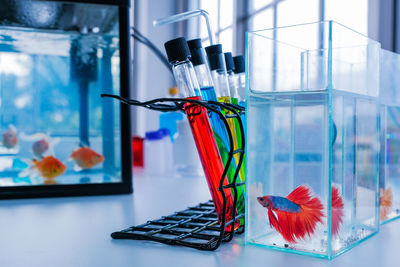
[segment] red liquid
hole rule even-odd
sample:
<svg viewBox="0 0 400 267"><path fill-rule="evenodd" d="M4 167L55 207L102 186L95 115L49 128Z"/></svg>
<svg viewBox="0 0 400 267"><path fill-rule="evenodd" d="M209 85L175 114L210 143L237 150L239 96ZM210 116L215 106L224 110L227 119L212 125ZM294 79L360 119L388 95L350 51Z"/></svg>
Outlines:
<svg viewBox="0 0 400 267"><path fill-rule="evenodd" d="M132 144L133 162L133 166L136 167L142 167L144 166L143 153L143 138L136 136L135 135L132 139Z"/></svg>
<svg viewBox="0 0 400 267"><path fill-rule="evenodd" d="M204 107L192 104L185 104L185 111L187 115L194 139L199 155L209 188L218 216L219 221L221 222L223 207L223 197L218 191L221 177L223 173L224 167L214 136L210 123L207 111ZM229 188L224 190L227 200L227 205L226 222L232 220L233 197ZM196 97L189 97L186 99L202 100L201 95ZM235 224L235 230L240 226L240 222L238 220ZM229 184L227 178L225 177L223 184L227 185ZM231 229L229 226L227 229Z"/></svg>

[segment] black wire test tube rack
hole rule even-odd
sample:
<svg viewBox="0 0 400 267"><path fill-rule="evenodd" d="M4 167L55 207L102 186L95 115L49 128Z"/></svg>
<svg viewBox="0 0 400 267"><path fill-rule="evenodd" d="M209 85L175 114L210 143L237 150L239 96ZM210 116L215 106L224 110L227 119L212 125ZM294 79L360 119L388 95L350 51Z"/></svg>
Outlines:
<svg viewBox="0 0 400 267"><path fill-rule="evenodd" d="M215 250L220 246L222 242L230 242L235 234L240 234L244 232L244 224L242 223L239 228L235 230L233 226L236 221L240 219L244 222L244 213L238 214L236 210L238 199L237 186L244 186L243 182L237 183L236 181L243 162L245 143L243 124L240 115L245 112L245 108L237 105L223 103L211 101L204 101L182 98L161 98L143 102L127 99L116 95L102 94L101 97L111 97L117 99L121 102L130 105L143 107L149 109L163 112L184 111L188 105L197 105L206 108L209 113L214 112L220 117L224 124L229 138L230 147L227 160L220 181L218 191L222 196L223 200L223 210L220 223L214 207L214 203L211 200L161 218L149 221L141 225L129 227L123 230L112 233L111 238L118 239L149 240L171 245L179 245L198 249L211 251ZM241 147L234 151L233 136L228 123L228 119L237 120L240 129L241 137ZM231 163L232 163L235 154L240 155L238 160L232 183L225 185L223 183ZM234 200L232 209L228 211L227 206L227 200L224 189L231 188L232 193ZM231 221L225 221L227 212L231 212ZM230 111L228 115L222 113L220 109Z"/></svg>

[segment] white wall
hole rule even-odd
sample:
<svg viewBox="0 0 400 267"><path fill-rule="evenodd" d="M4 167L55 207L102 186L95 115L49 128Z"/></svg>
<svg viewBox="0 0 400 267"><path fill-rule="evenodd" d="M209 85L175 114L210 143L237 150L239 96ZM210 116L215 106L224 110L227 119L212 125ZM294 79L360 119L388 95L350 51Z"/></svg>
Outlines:
<svg viewBox="0 0 400 267"><path fill-rule="evenodd" d="M139 42L134 41L134 46L133 85L133 93L132 98L140 100L148 100L159 97L166 97L168 88L175 85L173 77L171 73L165 66L149 49ZM141 33L151 40L154 44L158 46L161 51L165 53L164 47L164 43L169 40L179 36L175 36L176 24L154 27L153 20L169 16L175 14L175 0L134 0L134 27L138 29ZM151 130L157 130L159 127L159 112L151 111L141 108L134 108L132 119L133 121L133 133L137 135L144 136L145 132Z"/></svg>

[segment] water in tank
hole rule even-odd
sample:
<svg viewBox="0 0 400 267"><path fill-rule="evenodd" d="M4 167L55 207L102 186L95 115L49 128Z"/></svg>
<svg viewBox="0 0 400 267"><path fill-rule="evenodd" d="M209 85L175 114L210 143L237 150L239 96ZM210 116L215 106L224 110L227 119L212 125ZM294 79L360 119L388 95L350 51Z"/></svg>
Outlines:
<svg viewBox="0 0 400 267"><path fill-rule="evenodd" d="M21 0L22 1L5 1L0 8L0 187L53 184L112 183L121 181L120 105L110 99L101 99L100 93L120 94L120 86L118 6Z"/></svg>

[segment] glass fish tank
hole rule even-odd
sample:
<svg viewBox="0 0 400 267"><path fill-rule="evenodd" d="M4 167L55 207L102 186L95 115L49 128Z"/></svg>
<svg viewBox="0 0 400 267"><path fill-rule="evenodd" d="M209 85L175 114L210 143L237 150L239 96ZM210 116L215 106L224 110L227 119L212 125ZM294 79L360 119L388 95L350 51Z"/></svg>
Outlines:
<svg viewBox="0 0 400 267"><path fill-rule="evenodd" d="M400 55L383 49L381 51L380 87L381 117L381 142L380 165L380 181L379 185L380 201L380 219L381 223L385 223L400 217L400 127L400 93L399 89L400 83L400 78L398 74L400 70Z"/></svg>
<svg viewBox="0 0 400 267"><path fill-rule="evenodd" d="M379 228L379 196L378 187L379 179L379 76L380 44L340 24L330 21L320 22L251 32L247 33L247 148L246 187L248 191L246 201L246 242L260 247L330 259L334 258L375 234Z"/></svg>
<svg viewBox="0 0 400 267"><path fill-rule="evenodd" d="M129 97L129 44L128 1L92 1L94 4L86 4L75 1L64 2L54 1L5 1L0 12L0 198L119 193L132 193L131 171L130 128L129 109L110 99L100 97L102 93L114 94Z"/></svg>

